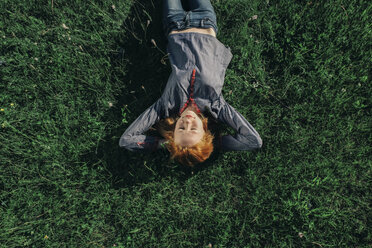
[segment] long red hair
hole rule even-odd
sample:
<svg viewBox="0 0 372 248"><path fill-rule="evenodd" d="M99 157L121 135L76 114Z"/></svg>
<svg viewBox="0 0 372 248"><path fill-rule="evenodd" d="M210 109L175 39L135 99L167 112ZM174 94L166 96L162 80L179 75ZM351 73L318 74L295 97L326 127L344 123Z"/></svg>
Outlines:
<svg viewBox="0 0 372 248"><path fill-rule="evenodd" d="M192 146L188 147L184 147L175 144L174 139L174 131L177 120L181 117L169 117L162 120L157 123L156 128L157 130L168 142L165 144L167 148L171 155L170 159L174 159L184 165L192 167L196 164L204 161L209 158L213 150L213 142L214 136L208 129L208 118L204 117L202 113L198 113L199 118L201 118L203 124L203 128L205 133L201 140L196 144Z"/></svg>

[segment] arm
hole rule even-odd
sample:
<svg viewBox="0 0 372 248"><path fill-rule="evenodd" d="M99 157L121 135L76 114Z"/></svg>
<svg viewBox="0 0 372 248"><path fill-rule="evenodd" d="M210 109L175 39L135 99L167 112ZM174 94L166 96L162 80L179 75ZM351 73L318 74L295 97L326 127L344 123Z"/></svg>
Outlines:
<svg viewBox="0 0 372 248"><path fill-rule="evenodd" d="M143 134L145 132L154 124L160 119L160 99L157 101L142 113L125 131L122 135L119 141L119 146L125 148L130 151L153 151L157 149L160 138L152 136L147 136Z"/></svg>
<svg viewBox="0 0 372 248"><path fill-rule="evenodd" d="M237 132L234 136L230 135L226 135L222 136L220 142L220 146L222 150L251 150L261 148L262 144L262 141L259 134L247 120L242 115L226 102L223 99L223 106L219 113L218 118L220 121L230 126Z"/></svg>

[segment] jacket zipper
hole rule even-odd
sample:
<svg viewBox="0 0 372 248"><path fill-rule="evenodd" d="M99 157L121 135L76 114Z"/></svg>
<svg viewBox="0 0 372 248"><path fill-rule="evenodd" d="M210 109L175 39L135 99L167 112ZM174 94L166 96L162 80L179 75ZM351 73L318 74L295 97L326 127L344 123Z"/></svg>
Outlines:
<svg viewBox="0 0 372 248"><path fill-rule="evenodd" d="M194 91L194 85L195 79L196 69L193 69L192 76L190 84L190 95L187 101L182 108L179 113L180 116L189 104L191 102L192 105L196 107L198 113L200 113L201 112L197 105L196 105L195 101L193 97Z"/></svg>

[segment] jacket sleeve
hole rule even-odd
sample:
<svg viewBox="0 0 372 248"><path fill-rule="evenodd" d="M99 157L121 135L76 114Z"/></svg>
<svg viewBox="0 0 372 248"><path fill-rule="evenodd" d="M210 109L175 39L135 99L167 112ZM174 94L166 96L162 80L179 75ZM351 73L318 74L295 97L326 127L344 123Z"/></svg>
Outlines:
<svg viewBox="0 0 372 248"><path fill-rule="evenodd" d="M119 141L119 146L124 148L130 151L138 151L149 152L154 151L159 148L158 144L161 139L157 137L151 136L147 136L143 134L145 132L154 124L160 119L160 99L159 99L141 114L125 131L122 135Z"/></svg>
<svg viewBox="0 0 372 248"><path fill-rule="evenodd" d="M236 132L235 136L229 135L225 135L221 137L220 142L220 148L227 151L240 150L238 151L247 150L251 150L263 147L262 146L262 141L260 136L254 128L240 113L227 103L223 100L224 104L220 111L218 115L218 120L228 125L233 128Z"/></svg>

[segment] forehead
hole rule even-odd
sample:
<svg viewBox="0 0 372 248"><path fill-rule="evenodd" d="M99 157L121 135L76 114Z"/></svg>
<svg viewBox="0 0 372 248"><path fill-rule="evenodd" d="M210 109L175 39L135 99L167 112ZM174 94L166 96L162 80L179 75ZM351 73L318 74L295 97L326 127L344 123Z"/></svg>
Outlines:
<svg viewBox="0 0 372 248"><path fill-rule="evenodd" d="M183 146L190 146L195 144L199 142L203 136L204 132L194 133L188 133L182 132L179 130L175 130L175 140L176 144L179 144Z"/></svg>
<svg viewBox="0 0 372 248"><path fill-rule="evenodd" d="M200 139L193 139L186 137L182 137L184 138L179 138L178 143L179 145L184 146L189 146L187 147L194 145L200 141Z"/></svg>
<svg viewBox="0 0 372 248"><path fill-rule="evenodd" d="M187 139L183 139L179 141L179 144L182 146L186 146L188 147L193 145L197 143L195 140Z"/></svg>

